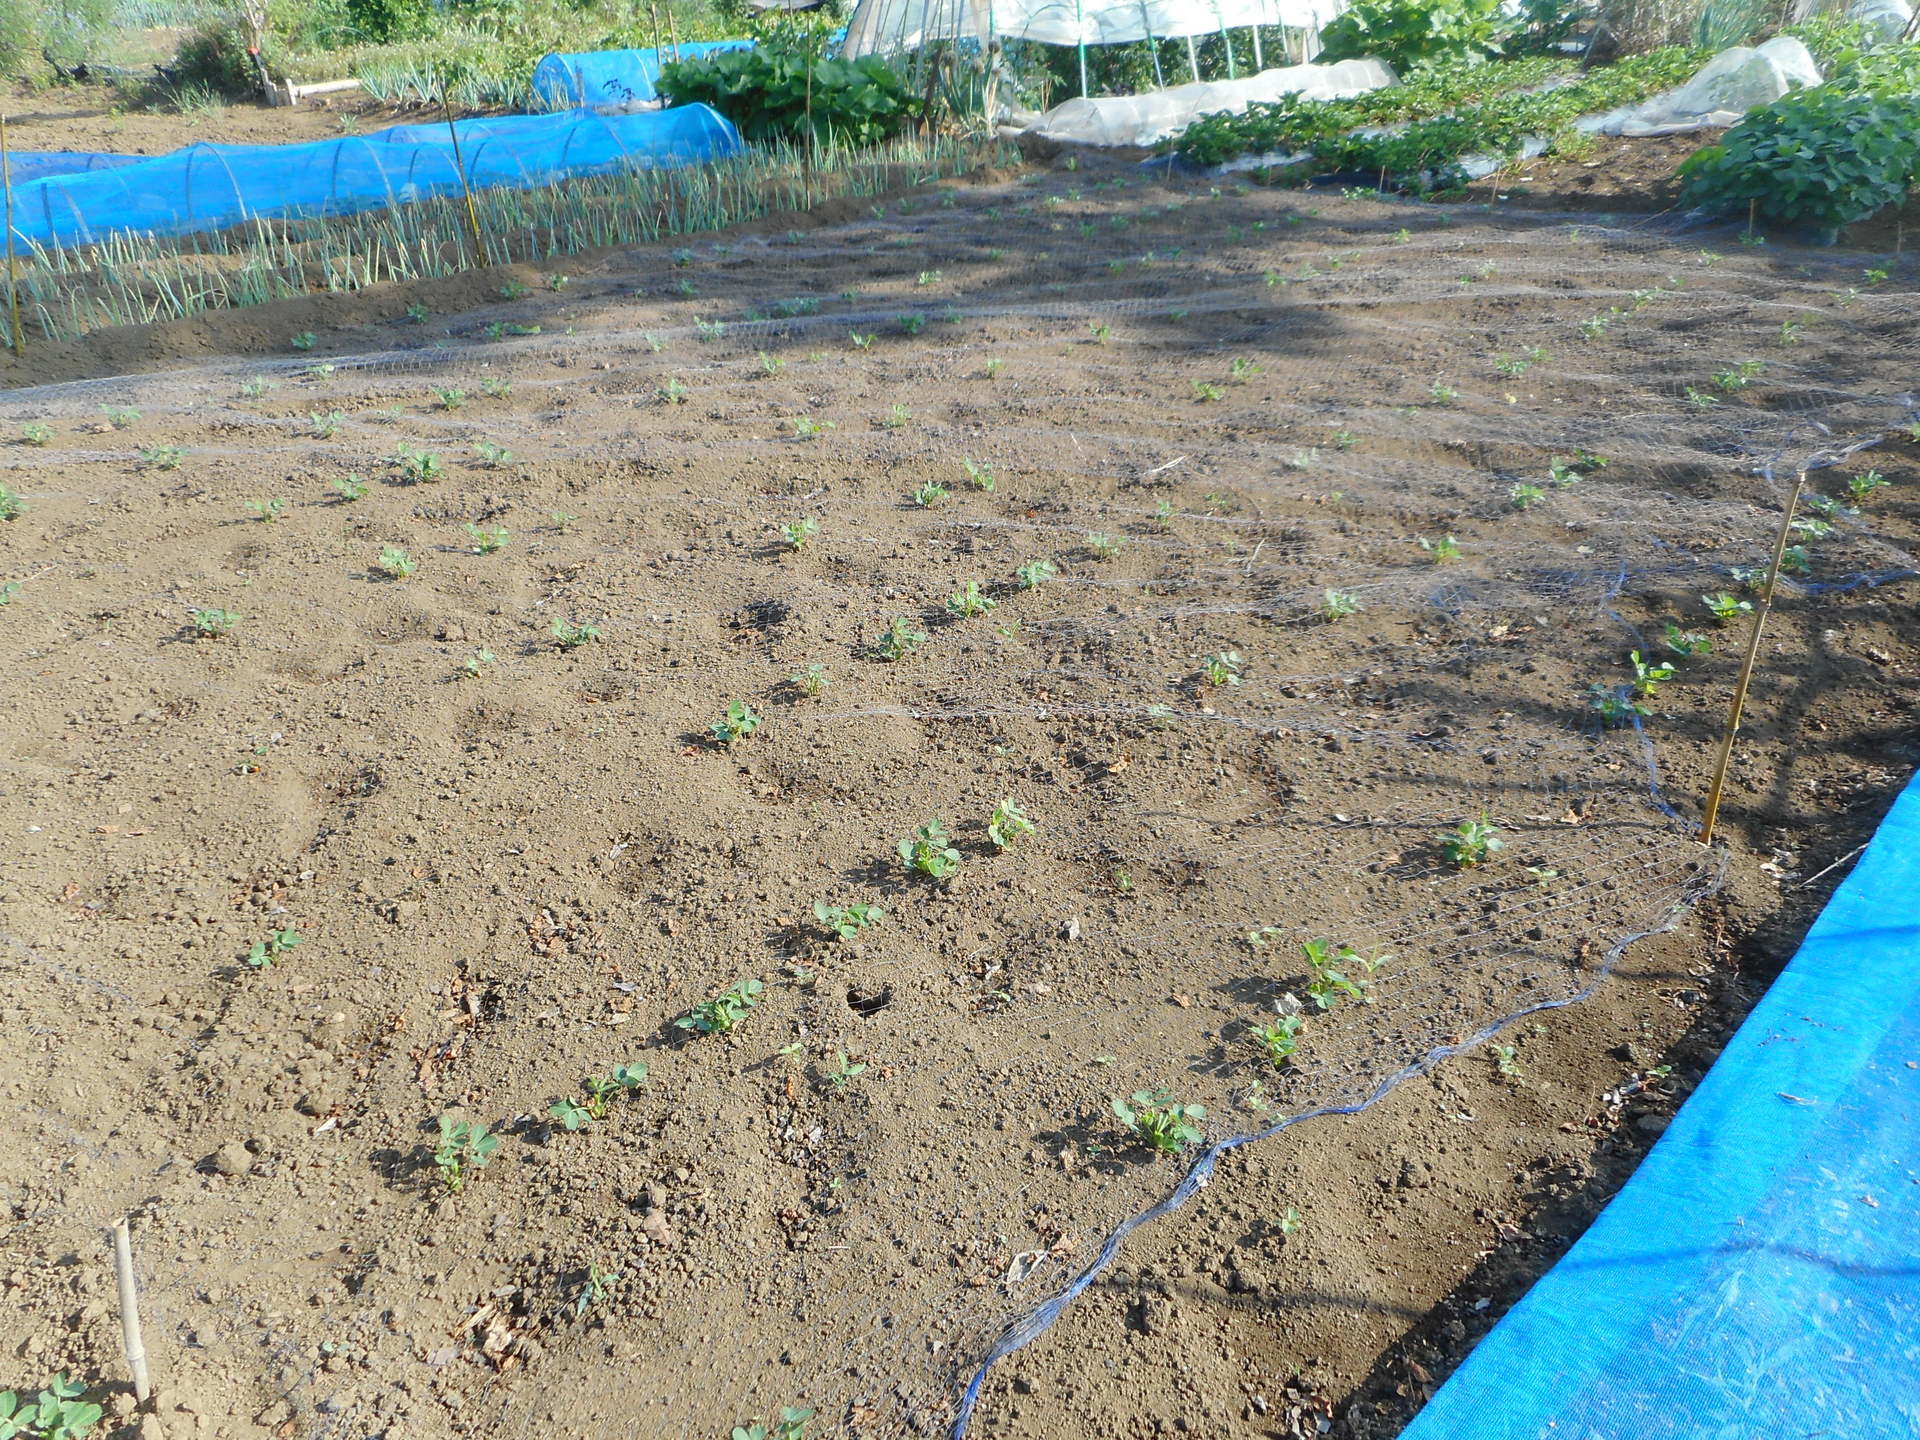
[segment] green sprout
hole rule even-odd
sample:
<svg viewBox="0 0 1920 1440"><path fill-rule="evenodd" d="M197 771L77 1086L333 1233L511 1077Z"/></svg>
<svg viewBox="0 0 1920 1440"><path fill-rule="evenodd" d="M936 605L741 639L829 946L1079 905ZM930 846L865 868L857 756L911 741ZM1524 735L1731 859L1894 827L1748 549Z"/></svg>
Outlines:
<svg viewBox="0 0 1920 1440"><path fill-rule="evenodd" d="M1013 800L1003 798L996 806L987 823L988 836L997 849L1008 849L1019 840L1036 833L1037 827L1019 808Z"/></svg>
<svg viewBox="0 0 1920 1440"><path fill-rule="evenodd" d="M1388 957L1368 958L1348 944L1335 945L1331 940L1316 939L1300 942L1310 973L1307 994L1318 1009L1328 1011L1334 1009L1343 997L1368 1004L1369 977Z"/></svg>
<svg viewBox="0 0 1920 1440"><path fill-rule="evenodd" d="M946 602L946 611L958 618L971 618L987 613L996 608L997 602L984 593L979 580L969 580L962 590L950 596Z"/></svg>
<svg viewBox="0 0 1920 1440"><path fill-rule="evenodd" d="M761 717L743 701L735 700L729 704L723 715L709 728L717 744L729 746L752 736L762 723Z"/></svg>
<svg viewBox="0 0 1920 1440"><path fill-rule="evenodd" d="M1497 828L1490 823L1484 812L1478 820L1463 820L1454 830L1440 836L1442 852L1447 860L1459 869L1475 868L1487 862L1495 853L1504 848L1505 842L1499 836Z"/></svg>
<svg viewBox="0 0 1920 1440"><path fill-rule="evenodd" d="M239 612L216 608L194 608L189 611L190 625L196 635L205 638L218 638L226 636L242 618Z"/></svg>
<svg viewBox="0 0 1920 1440"><path fill-rule="evenodd" d="M811 663L787 677L786 683L797 691L810 697L816 697L829 687L830 682L824 664Z"/></svg>
<svg viewBox="0 0 1920 1440"><path fill-rule="evenodd" d="M1849 477L1847 481L1849 492L1855 500L1863 500L1890 483L1877 469L1870 470Z"/></svg>
<svg viewBox="0 0 1920 1440"><path fill-rule="evenodd" d="M818 532L820 527L818 520L810 516L793 522L785 523L779 526L779 532L788 549L794 552L801 551Z"/></svg>
<svg viewBox="0 0 1920 1440"><path fill-rule="evenodd" d="M179 446L145 446L141 451L141 459L144 464L153 469L164 471L173 471L178 469L183 461L185 452Z"/></svg>
<svg viewBox="0 0 1920 1440"><path fill-rule="evenodd" d="M746 979L713 997L698 1003L687 1013L674 1021L675 1027L702 1035L725 1034L731 1032L758 1003L765 987L759 979Z"/></svg>
<svg viewBox="0 0 1920 1440"><path fill-rule="evenodd" d="M885 920L885 911L879 906L866 903L854 903L842 906L829 905L825 900L816 900L811 907L815 918L842 941L852 941L867 929L878 925Z"/></svg>
<svg viewBox="0 0 1920 1440"><path fill-rule="evenodd" d="M1270 1064L1277 1070L1285 1069L1297 1050L1305 1018L1297 1014L1281 1015L1276 1021L1257 1030L1256 1038Z"/></svg>
<svg viewBox="0 0 1920 1440"><path fill-rule="evenodd" d="M1419 547L1428 553L1435 564L1443 564L1457 560L1461 554L1461 549L1455 537L1450 534L1437 539L1422 536L1418 538Z"/></svg>
<svg viewBox="0 0 1920 1440"><path fill-rule="evenodd" d="M928 638L925 632L916 630L907 616L896 616L886 631L881 634L876 643L876 651L880 658L890 663L895 663L916 651Z"/></svg>
<svg viewBox="0 0 1920 1440"><path fill-rule="evenodd" d="M447 1190L457 1194L463 1190L469 1171L482 1169L491 1162L500 1145L500 1136L489 1133L484 1123L455 1120L451 1115L443 1114L438 1117L438 1137L432 1153L432 1159Z"/></svg>
<svg viewBox="0 0 1920 1440"><path fill-rule="evenodd" d="M1238 686L1241 682L1244 661L1240 653L1233 649L1208 655L1201 662L1202 675L1213 687Z"/></svg>
<svg viewBox="0 0 1920 1440"><path fill-rule="evenodd" d="M1656 695L1661 684L1673 677L1675 671L1673 665L1662 662L1649 665L1644 661L1640 651L1633 650L1629 657L1634 673L1632 685L1635 694L1643 698L1650 699Z"/></svg>
<svg viewBox="0 0 1920 1440"><path fill-rule="evenodd" d="M1195 379L1190 382L1192 397L1196 403L1216 402L1224 398L1224 391L1219 385L1209 381Z"/></svg>
<svg viewBox="0 0 1920 1440"><path fill-rule="evenodd" d="M1321 614L1330 623L1349 617L1359 612L1361 608L1359 601L1351 592L1331 588L1323 590Z"/></svg>
<svg viewBox="0 0 1920 1440"><path fill-rule="evenodd" d="M290 337L290 347L298 351L307 351L312 349L316 340L315 334L310 331L301 331Z"/></svg>
<svg viewBox="0 0 1920 1440"><path fill-rule="evenodd" d="M1087 545L1098 560L1109 560L1117 556L1125 547L1127 543L1126 537L1096 532L1087 534Z"/></svg>
<svg viewBox="0 0 1920 1440"><path fill-rule="evenodd" d="M405 548L388 545L381 550L377 563L378 568L395 580L404 580L416 572L418 568L418 562Z"/></svg>
<svg viewBox="0 0 1920 1440"><path fill-rule="evenodd" d="M343 502L350 503L365 497L368 487L364 478L356 474L333 480L331 487Z"/></svg>
<svg viewBox="0 0 1920 1440"><path fill-rule="evenodd" d="M270 524L277 523L285 509L285 501L277 497L263 500L256 499L245 502L246 507L260 522Z"/></svg>
<svg viewBox="0 0 1920 1440"><path fill-rule="evenodd" d="M1610 726L1626 725L1636 718L1646 718L1650 713L1648 707L1638 699L1632 698L1614 687L1599 683L1589 684L1589 705L1599 716L1603 724Z"/></svg>
<svg viewBox="0 0 1920 1440"><path fill-rule="evenodd" d="M914 504L922 508L929 508L947 498L951 493L948 487L936 481L922 482L909 495Z"/></svg>
<svg viewBox="0 0 1920 1440"><path fill-rule="evenodd" d="M53 432L50 426L42 422L26 422L21 428L20 436L22 443L35 448L45 447L51 440Z"/></svg>
<svg viewBox="0 0 1920 1440"><path fill-rule="evenodd" d="M493 469L504 467L512 462L515 454L509 449L489 441L481 440L473 446L476 457L486 468Z"/></svg>
<svg viewBox="0 0 1920 1440"><path fill-rule="evenodd" d="M550 628L550 632L559 648L567 651L602 640L602 630L591 622L578 621L563 617L555 617Z"/></svg>
<svg viewBox="0 0 1920 1440"><path fill-rule="evenodd" d="M825 1072L836 1093L843 1093L850 1083L869 1068L867 1062L852 1063L844 1050L839 1050L837 1054L835 1066Z"/></svg>
<svg viewBox="0 0 1920 1440"><path fill-rule="evenodd" d="M577 1131L592 1121L606 1119L612 1099L623 1093L639 1089L648 1078L648 1066L643 1062L633 1062L617 1067L605 1076L588 1076L583 1079L584 1101L576 1097L564 1097L549 1105L549 1114L568 1131Z"/></svg>
<svg viewBox="0 0 1920 1440"><path fill-rule="evenodd" d="M9 522L17 519L26 512L25 502L19 493L4 484L0 484L0 522Z"/></svg>
<svg viewBox="0 0 1920 1440"><path fill-rule="evenodd" d="M1697 632L1683 631L1675 622L1666 622L1663 643L1670 652L1683 657L1709 654L1712 650L1712 642L1708 637Z"/></svg>
<svg viewBox="0 0 1920 1440"><path fill-rule="evenodd" d="M482 648L468 655L460 666L461 672L469 678L480 679L487 668L496 663L496 657L491 650Z"/></svg>
<svg viewBox="0 0 1920 1440"><path fill-rule="evenodd" d="M254 970L265 970L287 955L302 942L302 937L291 928L271 931L267 938L254 941L245 957L245 963Z"/></svg>
<svg viewBox="0 0 1920 1440"><path fill-rule="evenodd" d="M504 547L510 538L508 530L500 526L481 526L468 521L463 526L464 531L473 542L473 552L482 555L491 555Z"/></svg>
<svg viewBox="0 0 1920 1440"><path fill-rule="evenodd" d="M794 436L797 440L809 441L838 427L835 421L821 420L803 415L794 417L792 421Z"/></svg>
<svg viewBox="0 0 1920 1440"><path fill-rule="evenodd" d="M733 1427L727 1440L804 1440L805 1423L815 1414L812 1410L798 1407L782 1406L777 1421L769 1422L758 1420L749 1425Z"/></svg>
<svg viewBox="0 0 1920 1440"><path fill-rule="evenodd" d="M1140 1141L1160 1153L1174 1155L1186 1147L1203 1142L1204 1136L1198 1124L1207 1114L1203 1105L1178 1103L1167 1088L1137 1090L1127 1099L1113 1098L1109 1105L1120 1123Z"/></svg>
<svg viewBox="0 0 1920 1440"><path fill-rule="evenodd" d="M1516 483L1509 489L1509 499L1516 508L1524 511L1545 498L1546 492L1539 486L1528 483Z"/></svg>
<svg viewBox="0 0 1920 1440"><path fill-rule="evenodd" d="M1743 616L1752 613L1753 607L1750 601L1738 599L1729 593L1722 592L1700 596L1702 604L1719 624L1726 625Z"/></svg>
<svg viewBox="0 0 1920 1440"><path fill-rule="evenodd" d="M1023 590L1034 590L1057 576L1058 569L1050 560L1039 559L1027 563L1017 568L1015 573Z"/></svg>
<svg viewBox="0 0 1920 1440"><path fill-rule="evenodd" d="M976 461L962 456L962 465L965 470L971 485L977 490L984 492L992 492L996 487L996 478L993 466L989 463Z"/></svg>
<svg viewBox="0 0 1920 1440"><path fill-rule="evenodd" d="M440 407L448 411L457 411L463 407L467 399L466 390L459 388L445 388L434 391Z"/></svg>
<svg viewBox="0 0 1920 1440"><path fill-rule="evenodd" d="M62 1371L48 1379L39 1394L24 1402L14 1391L0 1391L0 1440L21 1436L31 1440L84 1440L101 1421L103 1410L101 1405L82 1399L85 1387Z"/></svg>
<svg viewBox="0 0 1920 1440"><path fill-rule="evenodd" d="M912 836L901 840L896 848L902 863L909 871L937 881L948 880L956 873L961 863L960 851L952 847L941 820L935 818L915 830Z"/></svg>

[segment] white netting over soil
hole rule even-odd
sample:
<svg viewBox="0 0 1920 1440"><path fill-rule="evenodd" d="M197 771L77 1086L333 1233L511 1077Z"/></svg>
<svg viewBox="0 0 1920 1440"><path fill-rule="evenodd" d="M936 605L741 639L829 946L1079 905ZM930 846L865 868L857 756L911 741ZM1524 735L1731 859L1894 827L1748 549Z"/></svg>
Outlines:
<svg viewBox="0 0 1920 1440"><path fill-rule="evenodd" d="M1642 723L1603 728L1588 687L1624 692L1628 651L1655 656L1666 623L1712 632L1699 600L1763 558L1796 465L1834 494L1913 407L1882 358L1913 371L1910 288L1848 290L1860 266L1636 229L1200 186L1127 174L959 188L829 230L652 253L454 323L442 346L191 369L21 393L0 402L9 429L137 407L141 429L8 456L31 513L7 529L22 596L3 630L10 669L66 665L86 623L62 585L109 584L121 650L87 649L65 735L16 754L8 819L45 825L36 787L73 765L110 800L119 775L183 776L197 803L161 835L40 830L0 860L16 891L0 973L47 1047L15 1056L31 1089L70 1047L101 1047L101 1082L152 1113L124 1127L61 1088L18 1115L20 1153L53 1155L12 1190L20 1233L54 1251L136 1205L156 1343L237 1416L269 1411L312 1435L537 1433L588 1407L633 1434L709 1436L786 1404L814 1409L811 1436L945 1434L983 1360L1034 1333L1122 1224L1168 1198L1201 1151L1158 1159L1119 1130L1109 1101L1152 1087L1204 1109L1209 1145L1345 1106L1518 1015L1571 999L1718 881L1689 821L1734 657L1683 659ZM1835 510L1799 584L1850 587L1912 573L1867 508ZM503 1154L459 1196L434 1199L423 1129L443 1110L504 1126ZM1381 958L1363 1004L1312 1005L1300 942L1323 937ZM122 700L124 640L217 601L247 615L231 642L141 649ZM650 1079L581 1134L554 1131L548 1102L635 1058ZM732 1036L692 1038L673 1019L745 976L767 991ZM963 857L948 885L906 874L895 843L938 817ZM880 903L888 919L852 944L829 943L809 914L814 899ZM1447 863L1441 833L1484 815L1506 846L1481 869ZM270 923L303 932L295 959L236 977L234 955ZM1302 1013L1296 1062L1276 1071L1253 1032ZM729 752L705 732L733 699L765 721ZM983 824L1004 797L1039 828L1002 852ZM372 560L384 544L411 545L420 573L382 583ZM602 642L557 652L554 618L598 624ZM921 640L891 663L874 648L896 616ZM500 555L474 555L462 523L512 531ZM405 485L405 453L443 456L444 479ZM295 501L272 527L242 520L244 499ZM995 608L966 619L945 606L974 579ZM807 517L818 534L787 554L774 527ZM371 480L364 500L325 503L350 471ZM789 680L817 663L831 683L811 698ZM484 647L490 678L462 680L460 659Z"/></svg>

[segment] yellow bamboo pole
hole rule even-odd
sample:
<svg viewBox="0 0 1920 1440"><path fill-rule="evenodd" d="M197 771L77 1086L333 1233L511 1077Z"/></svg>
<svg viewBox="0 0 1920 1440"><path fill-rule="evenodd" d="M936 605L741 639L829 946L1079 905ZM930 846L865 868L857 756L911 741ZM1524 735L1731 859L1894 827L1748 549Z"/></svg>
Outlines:
<svg viewBox="0 0 1920 1440"><path fill-rule="evenodd" d="M1755 616L1753 630L1734 694L1705 808L1702 842L1711 845L1735 741L1756 664L1765 623L1771 608L1792 522L1807 476L1803 470L1798 476L1781 522L1761 604Z"/></svg>

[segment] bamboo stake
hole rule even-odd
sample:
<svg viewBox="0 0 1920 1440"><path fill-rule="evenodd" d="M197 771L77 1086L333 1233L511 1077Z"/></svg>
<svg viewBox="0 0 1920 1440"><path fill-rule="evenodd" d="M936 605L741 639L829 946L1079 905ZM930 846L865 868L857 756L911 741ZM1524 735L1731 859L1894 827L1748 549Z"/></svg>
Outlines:
<svg viewBox="0 0 1920 1440"><path fill-rule="evenodd" d="M123 1217L112 1227L123 1346L138 1402L145 1403L152 1393L138 1310L137 1294L132 1264L128 1221Z"/></svg>
<svg viewBox="0 0 1920 1440"><path fill-rule="evenodd" d="M1794 514L1805 483L1805 471L1800 471L1782 519L1766 584L1736 688L1706 804L1701 843L1711 844L1721 803L1725 780L1760 647L1764 625L1771 608Z"/></svg>
<svg viewBox="0 0 1920 1440"><path fill-rule="evenodd" d="M462 158L457 131L452 115L447 93L448 89L446 78L443 74L441 90L443 113L451 141L454 161L463 191L467 219L472 241L475 267L483 267L488 263L474 199Z"/></svg>
<svg viewBox="0 0 1920 1440"><path fill-rule="evenodd" d="M10 155L5 114L0 112L0 185L4 185L5 199L5 242L12 344L15 360L21 358L23 351L23 337L19 301L17 264L14 240L13 211L13 194L11 182Z"/></svg>

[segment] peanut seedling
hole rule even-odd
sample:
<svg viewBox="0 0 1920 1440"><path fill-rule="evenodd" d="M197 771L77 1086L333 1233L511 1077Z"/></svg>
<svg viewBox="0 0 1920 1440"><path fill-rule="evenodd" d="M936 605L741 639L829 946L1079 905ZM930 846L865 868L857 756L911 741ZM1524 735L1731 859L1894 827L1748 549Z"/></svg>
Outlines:
<svg viewBox="0 0 1920 1440"><path fill-rule="evenodd" d="M880 658L890 663L895 663L917 650L928 638L925 632L915 630L907 616L896 616L886 631L881 634L876 643L876 652Z"/></svg>
<svg viewBox="0 0 1920 1440"><path fill-rule="evenodd" d="M1709 638L1696 632L1683 631L1675 622L1666 622L1663 643L1670 652L1683 657L1709 654L1712 650L1712 643Z"/></svg>
<svg viewBox="0 0 1920 1440"><path fill-rule="evenodd" d="M563 650L571 650L602 640L602 630L591 622L578 621L562 617L555 617L549 630L557 646Z"/></svg>
<svg viewBox="0 0 1920 1440"><path fill-rule="evenodd" d="M815 1414L812 1410L798 1407L782 1406L777 1421L769 1422L757 1420L749 1425L732 1427L728 1440L804 1440L805 1423Z"/></svg>
<svg viewBox="0 0 1920 1440"><path fill-rule="evenodd" d="M50 426L41 422L28 422L22 426L20 436L22 443L36 448L45 447L51 440L53 432Z"/></svg>
<svg viewBox="0 0 1920 1440"><path fill-rule="evenodd" d="M568 1131L578 1131L590 1122L606 1118L612 1099L622 1093L638 1089L648 1078L648 1067L641 1061L616 1067L609 1075L585 1077L582 1082L585 1093L584 1103L579 1097L563 1097L549 1105L549 1114Z"/></svg>
<svg viewBox="0 0 1920 1440"><path fill-rule="evenodd" d="M962 464L970 482L977 491L990 492L996 488L996 477L992 464L985 462L979 462L963 457Z"/></svg>
<svg viewBox="0 0 1920 1440"><path fill-rule="evenodd" d="M17 519L26 512L27 508L21 494L5 485L0 483L0 522L9 522Z"/></svg>
<svg viewBox="0 0 1920 1440"><path fill-rule="evenodd" d="M84 1440L102 1420L102 1405L83 1400L84 1386L62 1371L49 1378L37 1396L24 1402L15 1391L0 1391L0 1440L11 1440L17 1436L29 1440Z"/></svg>
<svg viewBox="0 0 1920 1440"><path fill-rule="evenodd" d="M1126 537L1094 532L1087 535L1087 544L1097 560L1109 560L1117 556L1124 548L1127 542Z"/></svg>
<svg viewBox="0 0 1920 1440"><path fill-rule="evenodd" d="M1741 617L1752 613L1753 606L1749 601L1738 599L1726 592L1700 596L1703 605L1720 625L1726 625Z"/></svg>
<svg viewBox="0 0 1920 1440"><path fill-rule="evenodd" d="M735 700L729 704L722 717L713 723L709 730L718 745L731 746L752 736L762 723L761 717L743 701Z"/></svg>
<svg viewBox="0 0 1920 1440"><path fill-rule="evenodd" d="M1036 833L1037 827L1011 799L1002 799L996 806L987 823L987 835L997 849L1007 849L1020 840Z"/></svg>
<svg viewBox="0 0 1920 1440"><path fill-rule="evenodd" d="M824 665L814 663L806 666L787 677L786 683L798 692L809 697L816 697L828 688L830 682Z"/></svg>
<svg viewBox="0 0 1920 1440"><path fill-rule="evenodd" d="M720 994L696 1004L690 1011L673 1022L676 1027L701 1035L729 1034L759 1002L765 987L759 979L745 979Z"/></svg>
<svg viewBox="0 0 1920 1440"><path fill-rule="evenodd" d="M1434 564L1450 563L1460 558L1461 550L1455 536L1449 534L1435 540L1424 536L1418 538L1419 547L1431 556Z"/></svg>
<svg viewBox="0 0 1920 1440"><path fill-rule="evenodd" d="M468 522L463 525L464 531L473 542L473 554L490 555L505 547L510 537L509 533L504 527L492 525L483 526Z"/></svg>
<svg viewBox="0 0 1920 1440"><path fill-rule="evenodd" d="M812 517L804 517L798 521L786 523L779 526L779 532L788 549L794 552L801 551L817 533L820 527L818 520Z"/></svg>
<svg viewBox="0 0 1920 1440"><path fill-rule="evenodd" d="M217 608L194 608L189 611L190 624L196 636L204 638L219 638L228 635L241 619L240 613Z"/></svg>
<svg viewBox="0 0 1920 1440"><path fill-rule="evenodd" d="M1447 860L1459 869L1475 868L1490 859L1493 854L1504 848L1505 842L1499 836L1497 828L1489 823L1483 811L1481 818L1464 820L1452 831L1441 836L1442 852Z"/></svg>
<svg viewBox="0 0 1920 1440"><path fill-rule="evenodd" d="M842 941L850 941L856 938L865 930L884 922L886 912L879 906L858 902L843 906L831 905L822 900L816 900L812 907L815 918Z"/></svg>
<svg viewBox="0 0 1920 1440"><path fill-rule="evenodd" d="M895 848L906 870L936 881L946 881L956 874L962 859L959 851L952 847L941 820L935 818L915 830L912 836L901 840Z"/></svg>
<svg viewBox="0 0 1920 1440"><path fill-rule="evenodd" d="M1358 613L1361 607L1356 597L1351 592L1329 588L1323 591L1321 613L1325 620L1331 623Z"/></svg>
<svg viewBox="0 0 1920 1440"><path fill-rule="evenodd" d="M1589 686L1589 705L1607 726L1623 726L1638 718L1646 718L1650 713L1648 707L1638 699L1632 698L1613 687L1600 683L1594 683Z"/></svg>
<svg viewBox="0 0 1920 1440"><path fill-rule="evenodd" d="M1310 973L1307 994L1317 1008L1326 1012L1334 1009L1343 997L1369 1004L1370 981L1366 978L1389 957L1368 958L1346 943L1337 945L1325 938L1300 942Z"/></svg>
<svg viewBox="0 0 1920 1440"><path fill-rule="evenodd" d="M404 580L416 572L418 568L418 562L406 549L396 546L386 546L381 550L376 566L391 578L397 580Z"/></svg>
<svg viewBox="0 0 1920 1440"><path fill-rule="evenodd" d="M302 942L302 937L292 929L273 930L266 939L254 941L244 958L247 965L254 970L266 970L287 955Z"/></svg>
<svg viewBox="0 0 1920 1440"><path fill-rule="evenodd" d="M824 1072L835 1093L843 1093L853 1080L870 1068L866 1062L852 1063L844 1050L836 1051L836 1065Z"/></svg>
<svg viewBox="0 0 1920 1440"><path fill-rule="evenodd" d="M936 481L927 481L918 486L909 495L914 504L922 508L929 508L947 498L951 492L948 487Z"/></svg>
<svg viewBox="0 0 1920 1440"><path fill-rule="evenodd" d="M342 478L335 479L332 483L332 489L343 502L350 503L364 498L368 488L364 479L355 473Z"/></svg>
<svg viewBox="0 0 1920 1440"><path fill-rule="evenodd" d="M1539 486L1524 482L1514 484L1509 491L1509 499L1516 509L1524 511L1545 498L1546 492Z"/></svg>
<svg viewBox="0 0 1920 1440"><path fill-rule="evenodd" d="M478 679L484 675L486 668L496 663L496 657L490 649L480 649L468 655L460 666L461 673L469 678Z"/></svg>
<svg viewBox="0 0 1920 1440"><path fill-rule="evenodd" d="M1034 590L1057 576L1057 568L1050 560L1040 559L1025 563L1014 572L1023 590Z"/></svg>
<svg viewBox="0 0 1920 1440"><path fill-rule="evenodd" d="M250 500L245 502L246 507L259 522L270 524L277 523L285 509L285 503L283 499L276 497L263 500Z"/></svg>
<svg viewBox="0 0 1920 1440"><path fill-rule="evenodd" d="M1632 687L1635 693L1642 698L1651 699L1656 695L1661 684L1672 678L1675 672L1674 667L1666 663L1647 664L1638 650L1633 650L1629 657L1634 673Z"/></svg>
<svg viewBox="0 0 1920 1440"><path fill-rule="evenodd" d="M1216 688L1240 685L1245 662L1238 651L1228 650L1205 656L1202 661L1202 674L1209 684Z"/></svg>
<svg viewBox="0 0 1920 1440"><path fill-rule="evenodd" d="M1137 1090L1127 1099L1116 1097L1109 1102L1114 1115L1133 1136L1159 1153L1175 1155L1188 1146L1199 1143L1205 1138L1197 1123L1207 1115L1203 1105L1178 1103L1165 1087Z"/></svg>
<svg viewBox="0 0 1920 1440"><path fill-rule="evenodd" d="M1256 1031L1256 1038L1268 1062L1277 1070L1284 1069L1290 1062L1298 1047L1305 1018L1297 1014L1286 1014Z"/></svg>
<svg viewBox="0 0 1920 1440"><path fill-rule="evenodd" d="M946 602L946 610L957 618L971 618L987 613L997 607L997 602L984 593L978 580L969 580L962 590L950 596Z"/></svg>
<svg viewBox="0 0 1920 1440"><path fill-rule="evenodd" d="M500 1136L489 1133L484 1123L455 1120L451 1115L443 1114L438 1117L438 1137L432 1153L432 1159L448 1192L456 1194L463 1190L470 1171L482 1170L490 1163L499 1149Z"/></svg>

